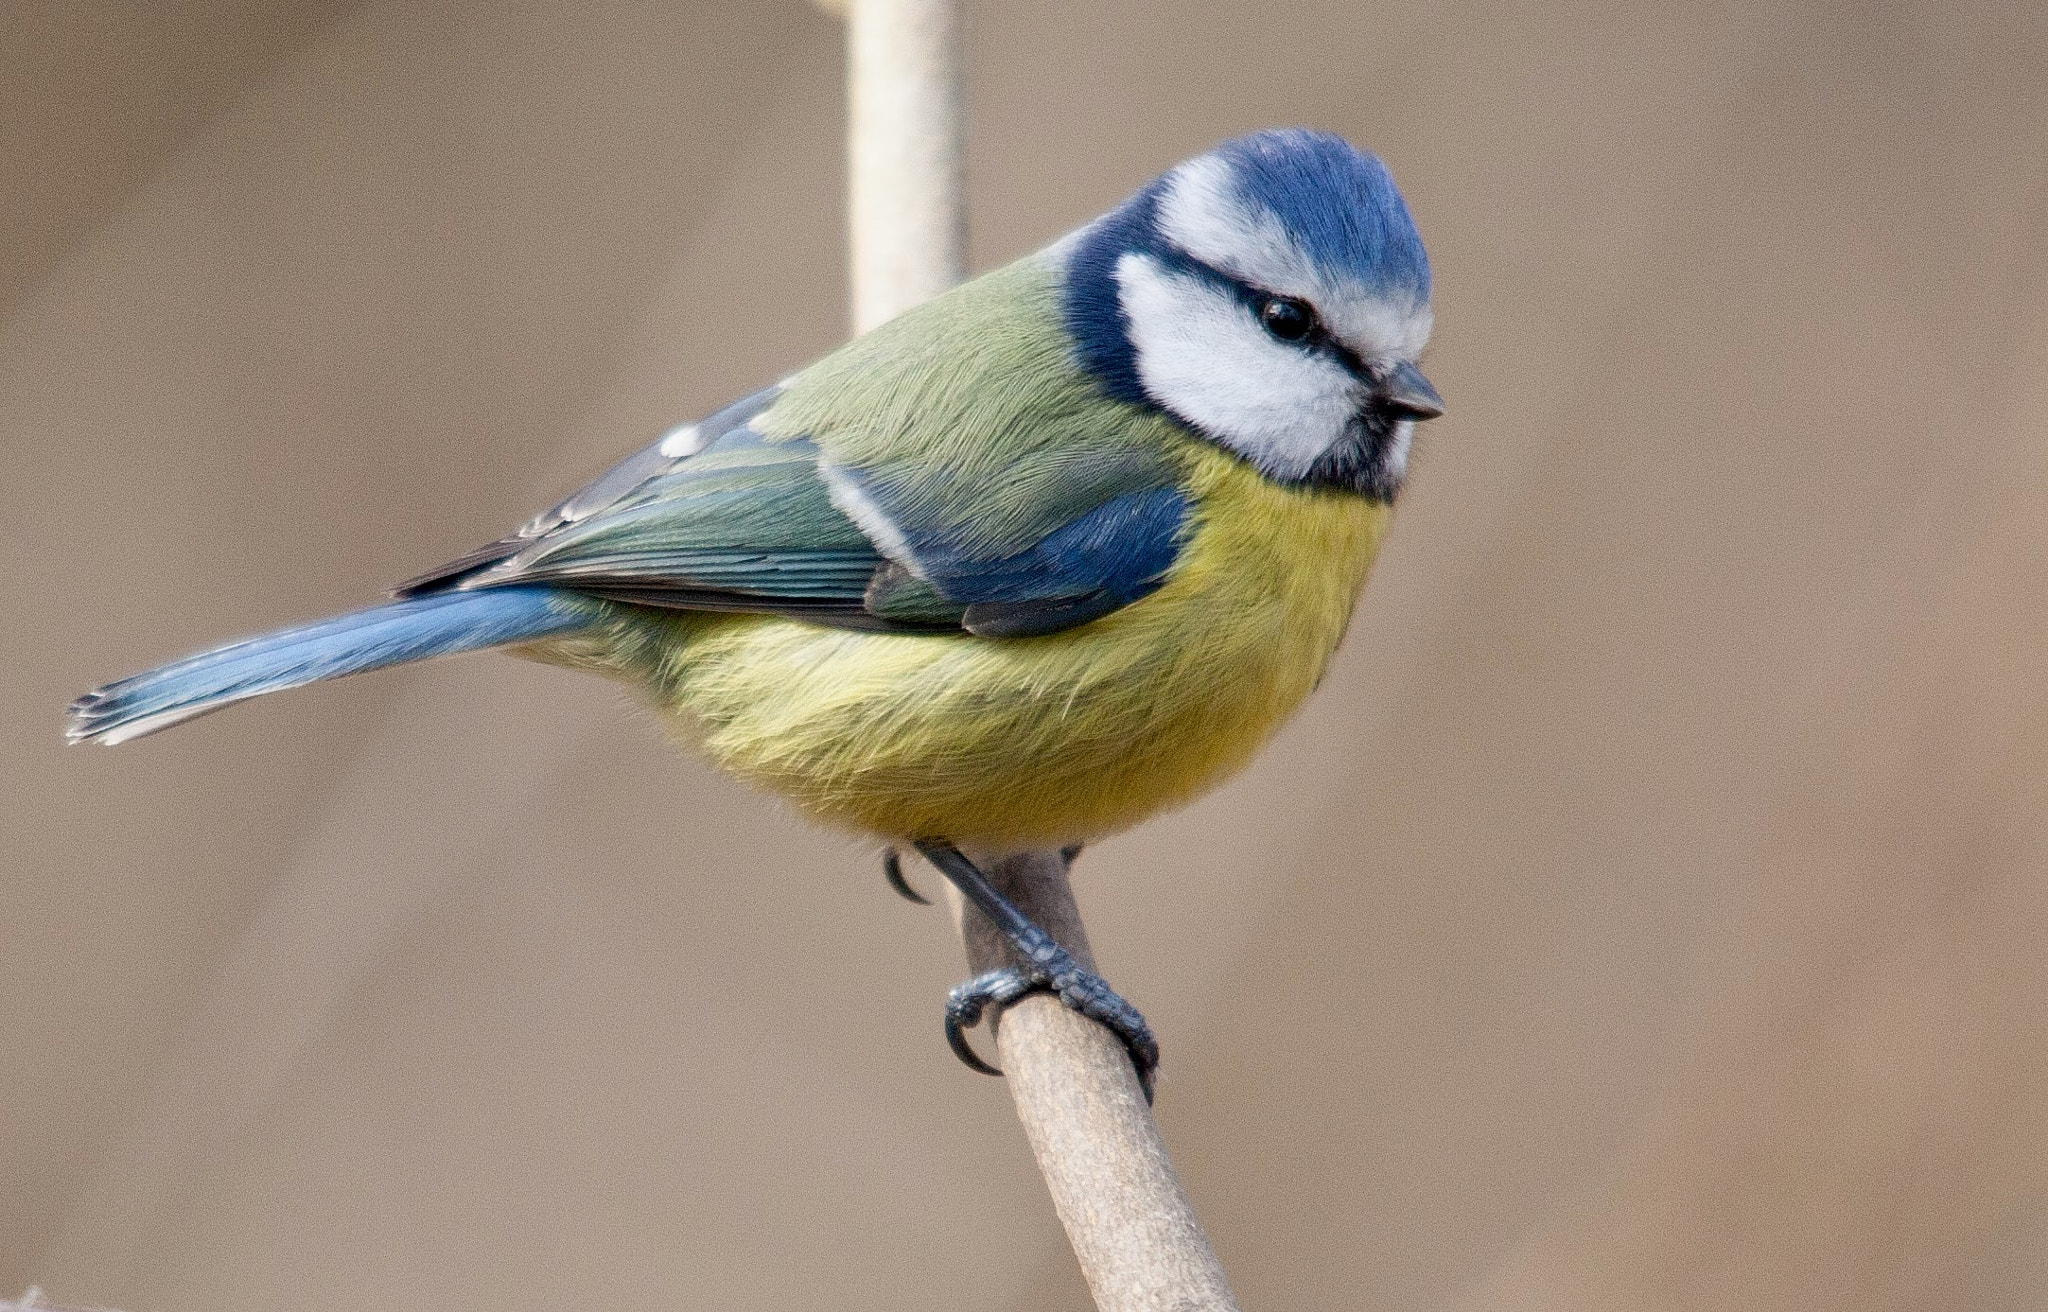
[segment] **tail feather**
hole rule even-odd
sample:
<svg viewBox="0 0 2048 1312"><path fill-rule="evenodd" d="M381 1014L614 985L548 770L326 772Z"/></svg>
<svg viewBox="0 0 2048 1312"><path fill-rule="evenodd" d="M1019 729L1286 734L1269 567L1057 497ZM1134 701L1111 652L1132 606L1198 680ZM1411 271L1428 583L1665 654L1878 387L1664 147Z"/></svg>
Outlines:
<svg viewBox="0 0 2048 1312"><path fill-rule="evenodd" d="M260 636L189 657L100 687L71 704L66 735L71 742L95 741L107 745L129 741L256 696L337 677L433 657L534 640L588 627L598 619L603 603L548 587L510 587L427 595Z"/></svg>

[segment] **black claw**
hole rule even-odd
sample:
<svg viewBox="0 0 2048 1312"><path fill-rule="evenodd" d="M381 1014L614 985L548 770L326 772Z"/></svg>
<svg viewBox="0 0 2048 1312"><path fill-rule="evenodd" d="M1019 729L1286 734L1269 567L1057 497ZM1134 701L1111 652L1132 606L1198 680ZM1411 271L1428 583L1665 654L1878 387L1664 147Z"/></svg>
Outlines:
<svg viewBox="0 0 2048 1312"><path fill-rule="evenodd" d="M975 1051L965 1035L965 1025L948 1014L946 1019L945 1032L948 1044L958 1059L971 1070L990 1076L1000 1077L1004 1074L1001 1068L986 1061Z"/></svg>
<svg viewBox="0 0 2048 1312"><path fill-rule="evenodd" d="M949 992L945 1015L945 1033L949 1045L962 1062L972 1069L991 1076L1001 1076L1003 1071L981 1057L967 1040L965 1031L977 1025L990 1007L1000 1010L1028 993L1047 987L1046 982L1015 966L990 971L962 983Z"/></svg>
<svg viewBox="0 0 2048 1312"><path fill-rule="evenodd" d="M908 882L903 873L898 852L894 847L884 849L883 860L885 878L890 887L902 897L915 904L929 906L933 904L931 900L918 893Z"/></svg>

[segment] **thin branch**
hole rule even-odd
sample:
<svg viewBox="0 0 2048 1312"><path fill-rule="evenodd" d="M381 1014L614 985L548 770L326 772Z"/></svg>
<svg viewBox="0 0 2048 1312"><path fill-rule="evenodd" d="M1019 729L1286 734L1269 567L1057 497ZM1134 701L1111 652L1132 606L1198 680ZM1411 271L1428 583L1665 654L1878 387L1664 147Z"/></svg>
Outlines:
<svg viewBox="0 0 2048 1312"><path fill-rule="evenodd" d="M997 1051L1026 1133L1096 1303L1103 1312L1236 1312L1237 1304L1174 1170L1123 1043L1108 1030L1070 1010L1049 994L1033 994L1010 1007L997 1022ZM1059 852L1035 852L984 864L984 871L1001 892L1093 971L1094 959L1069 882L1067 862ZM972 972L1021 963L1006 939L979 913L966 907L960 921Z"/></svg>
<svg viewBox="0 0 2048 1312"><path fill-rule="evenodd" d="M1177 1178L1121 1040L1047 996L1032 994L999 1020L997 1044L1020 1118L1096 1302L1102 1312L1235 1312L1236 1304ZM958 0L851 0L843 5L849 27L849 209L855 328L864 331L956 283L964 270L961 107L958 83ZM984 872L1018 906L1093 970L1093 961L1060 853L1037 852L986 863ZM971 969L978 972L1011 962L1010 945L976 912L968 910L961 925Z"/></svg>

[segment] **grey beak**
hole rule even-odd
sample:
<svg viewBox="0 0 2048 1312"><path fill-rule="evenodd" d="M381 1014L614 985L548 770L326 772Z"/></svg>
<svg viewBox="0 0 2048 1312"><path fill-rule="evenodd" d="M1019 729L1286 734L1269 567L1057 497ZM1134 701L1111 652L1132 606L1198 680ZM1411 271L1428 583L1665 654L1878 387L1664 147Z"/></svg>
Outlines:
<svg viewBox="0 0 2048 1312"><path fill-rule="evenodd" d="M1402 362L1388 374L1378 393L1381 402L1404 417L1416 420L1428 420L1442 415L1445 410L1443 399L1414 363Z"/></svg>

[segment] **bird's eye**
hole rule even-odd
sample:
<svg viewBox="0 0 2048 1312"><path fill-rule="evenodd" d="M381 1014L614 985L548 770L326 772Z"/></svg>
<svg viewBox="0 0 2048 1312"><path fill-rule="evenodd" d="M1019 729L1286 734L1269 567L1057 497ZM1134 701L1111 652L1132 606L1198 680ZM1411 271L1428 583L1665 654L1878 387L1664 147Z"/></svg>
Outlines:
<svg viewBox="0 0 2048 1312"><path fill-rule="evenodd" d="M1307 303L1298 299L1285 297L1272 297L1264 299L1258 310L1261 324L1272 337L1285 342L1301 342L1312 336L1318 328L1316 313Z"/></svg>

